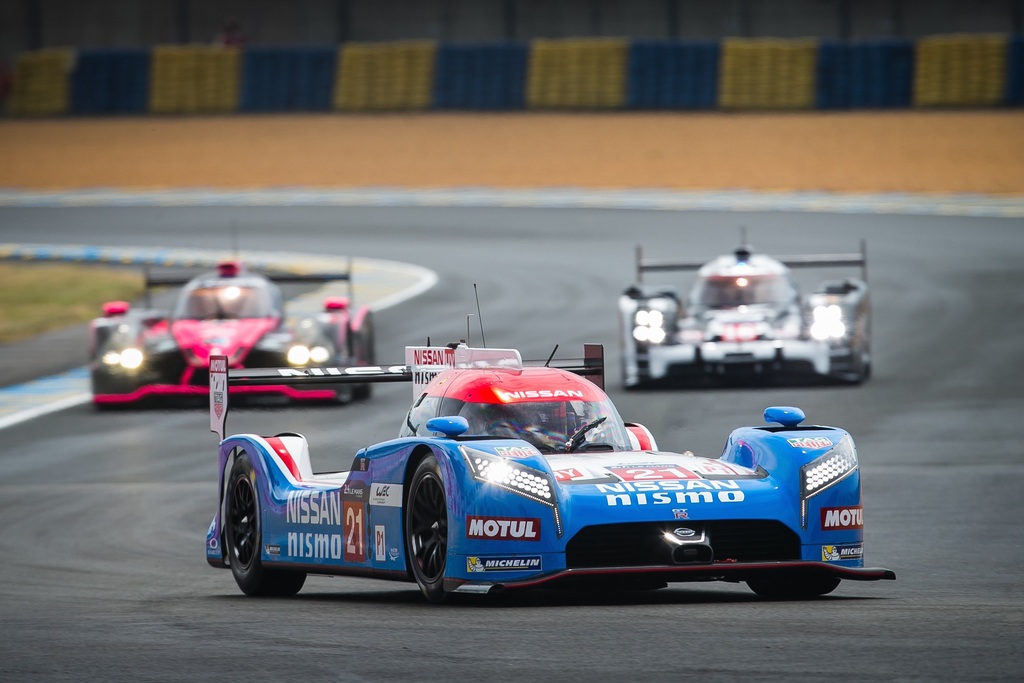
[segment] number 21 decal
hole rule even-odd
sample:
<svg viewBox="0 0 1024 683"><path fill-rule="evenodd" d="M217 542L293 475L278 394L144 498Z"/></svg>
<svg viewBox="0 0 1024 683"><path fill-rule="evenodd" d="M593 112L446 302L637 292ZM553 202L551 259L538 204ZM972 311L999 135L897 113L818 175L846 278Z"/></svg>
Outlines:
<svg viewBox="0 0 1024 683"><path fill-rule="evenodd" d="M364 504L355 502L343 501L344 528L343 528L345 540L344 553L344 560L348 562L365 562L365 547Z"/></svg>

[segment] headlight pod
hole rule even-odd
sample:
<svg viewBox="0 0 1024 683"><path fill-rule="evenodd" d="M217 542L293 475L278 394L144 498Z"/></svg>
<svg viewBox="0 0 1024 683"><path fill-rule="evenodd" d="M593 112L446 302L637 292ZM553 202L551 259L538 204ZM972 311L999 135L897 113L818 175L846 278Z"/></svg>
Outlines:
<svg viewBox="0 0 1024 683"><path fill-rule="evenodd" d="M297 366L302 366L310 363L319 364L325 363L329 360L331 355L329 350L322 346L307 346L299 344L291 347L287 353L287 360L289 364Z"/></svg>
<svg viewBox="0 0 1024 683"><path fill-rule="evenodd" d="M637 341L658 344L662 343L666 337L666 333L664 329L665 317L662 311L654 309L638 309L634 315L634 323L633 336Z"/></svg>
<svg viewBox="0 0 1024 683"><path fill-rule="evenodd" d="M134 370L139 368L142 364L144 360L144 356L141 350L131 347L119 351L107 351L102 357L103 363L109 366L117 366L129 370Z"/></svg>
<svg viewBox="0 0 1024 683"><path fill-rule="evenodd" d="M800 478L803 524L806 529L806 501L837 484L854 473L859 467L855 446L851 437L846 434L837 445L823 455L801 467Z"/></svg>
<svg viewBox="0 0 1024 683"><path fill-rule="evenodd" d="M846 333L846 326L842 319L843 315L841 307L834 304L829 305L818 305L812 311L813 319L810 329L811 338L821 341L842 338Z"/></svg>
<svg viewBox="0 0 1024 683"><path fill-rule="evenodd" d="M557 504L557 497L552 477L547 473L513 460L466 446L460 446L459 449L474 480L489 484L552 508L554 513L557 533L560 538L563 531Z"/></svg>

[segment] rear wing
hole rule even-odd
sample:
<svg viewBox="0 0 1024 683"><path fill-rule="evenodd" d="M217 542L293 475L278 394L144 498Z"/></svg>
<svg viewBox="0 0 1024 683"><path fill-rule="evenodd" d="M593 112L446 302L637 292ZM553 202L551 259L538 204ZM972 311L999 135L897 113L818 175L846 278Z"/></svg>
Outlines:
<svg viewBox="0 0 1024 683"><path fill-rule="evenodd" d="M604 352L602 344L584 344L583 358L553 361L554 351L547 361L523 361L518 351L513 349L472 348L462 344L439 347L406 347L406 363L401 365L299 368L259 368L229 369L226 355L210 356L210 429L223 441L231 386L283 385L300 387L323 385L408 382L413 384L414 399L435 376L450 368L520 368L541 365L563 369L586 377L603 391L604 385Z"/></svg>
<svg viewBox="0 0 1024 683"><path fill-rule="evenodd" d="M812 267L861 267L862 280L867 281L867 262L866 241L862 239L859 253L846 253L776 256L771 257L791 268ZM635 251L637 283L642 284L644 272L660 272L698 270L713 259L695 260L680 260L649 258L643 258L641 245L637 245ZM737 256L741 253L751 254L749 247L742 246L736 249Z"/></svg>
<svg viewBox="0 0 1024 683"><path fill-rule="evenodd" d="M269 270L249 271L244 270L240 262L231 260L221 261L215 265L220 276L243 276L250 272L257 274L277 284L320 284L329 282L342 281L348 283L348 301L354 301L351 258L349 258L347 272L299 273ZM171 272L153 273L148 266L144 268L144 280L145 296L148 304L151 288L159 286L181 287L203 274L186 274L179 272Z"/></svg>

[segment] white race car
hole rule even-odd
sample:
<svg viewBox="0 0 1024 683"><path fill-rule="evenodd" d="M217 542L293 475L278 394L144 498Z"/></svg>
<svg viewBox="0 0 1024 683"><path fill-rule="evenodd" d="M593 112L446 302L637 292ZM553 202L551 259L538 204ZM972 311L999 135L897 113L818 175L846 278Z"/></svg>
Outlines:
<svg viewBox="0 0 1024 683"><path fill-rule="evenodd" d="M637 283L627 288L619 300L621 326L623 383L627 390L656 384L691 385L716 379L779 376L814 377L858 384L870 376L870 305L866 273L866 247L862 241L860 253L830 254L774 257L753 253L748 245L709 261L684 261L643 258L640 247L636 247ZM823 282L808 296L802 297L789 269L799 267L835 267L860 268L860 277ZM697 270L697 277L684 301L676 288L643 284L644 272Z"/></svg>

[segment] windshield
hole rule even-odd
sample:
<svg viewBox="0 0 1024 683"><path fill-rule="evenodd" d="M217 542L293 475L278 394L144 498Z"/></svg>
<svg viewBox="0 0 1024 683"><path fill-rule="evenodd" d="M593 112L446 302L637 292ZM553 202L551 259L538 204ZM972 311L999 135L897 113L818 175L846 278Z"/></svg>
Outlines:
<svg viewBox="0 0 1024 683"><path fill-rule="evenodd" d="M765 304L786 304L792 301L796 295L795 289L787 278L779 275L761 275L755 276L708 277L698 282L690 296L693 305L715 308L726 308L742 305Z"/></svg>
<svg viewBox="0 0 1024 683"><path fill-rule="evenodd" d="M628 434L620 417L609 400L597 401L565 401L506 403L464 403L457 413L468 420L470 434L521 439L531 443L543 452L565 452L567 443L577 434L574 451L600 450L617 451L631 450Z"/></svg>
<svg viewBox="0 0 1024 683"><path fill-rule="evenodd" d="M270 317L276 315L271 297L266 288L262 288L232 285L215 287L198 287L184 294L180 300L174 316L178 319L196 319L200 320L223 319L256 318Z"/></svg>

